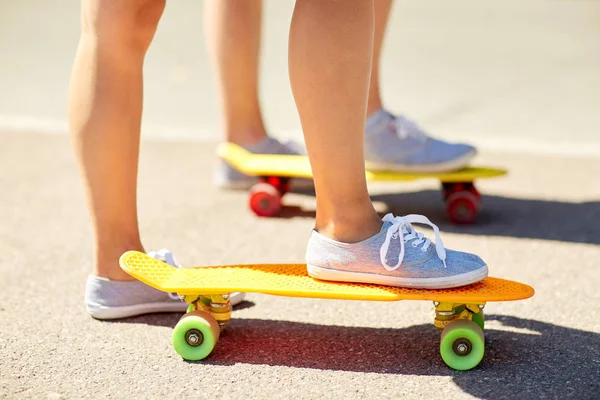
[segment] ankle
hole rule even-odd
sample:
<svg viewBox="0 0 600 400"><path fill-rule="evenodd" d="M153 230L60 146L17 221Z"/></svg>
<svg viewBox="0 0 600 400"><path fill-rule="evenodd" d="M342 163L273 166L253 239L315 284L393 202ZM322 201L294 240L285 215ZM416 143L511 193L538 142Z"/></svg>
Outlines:
<svg viewBox="0 0 600 400"><path fill-rule="evenodd" d="M378 108L371 111L372 112L367 113L367 123L369 120L369 118L375 117L379 115L384 111L386 111L382 108Z"/></svg>
<svg viewBox="0 0 600 400"><path fill-rule="evenodd" d="M263 140L268 136L264 127L256 127L254 128L245 128L227 129L226 134L226 139L227 141L238 145L244 147L250 146L258 143Z"/></svg>
<svg viewBox="0 0 600 400"><path fill-rule="evenodd" d="M357 213L350 212L344 215L323 219L317 217L315 226L315 230L324 236L337 241L345 243L355 243L366 239L378 233L381 229L382 223L381 219L373 209Z"/></svg>
<svg viewBox="0 0 600 400"><path fill-rule="evenodd" d="M377 98L377 99L373 101L369 101L369 103L367 106L367 112L366 114L367 118L377 112L381 110L383 110L383 105L381 101L381 99Z"/></svg>
<svg viewBox="0 0 600 400"><path fill-rule="evenodd" d="M127 251L133 250L143 252L145 252L143 245L139 242L127 245L104 247L100 246L97 248L94 269L94 275L96 276L113 280L132 280L135 279L120 268L119 261L121 255Z"/></svg>

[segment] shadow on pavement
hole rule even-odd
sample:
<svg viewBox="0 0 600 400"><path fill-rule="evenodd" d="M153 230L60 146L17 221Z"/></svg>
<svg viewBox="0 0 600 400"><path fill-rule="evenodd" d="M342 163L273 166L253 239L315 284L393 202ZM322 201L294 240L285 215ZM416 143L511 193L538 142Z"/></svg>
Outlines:
<svg viewBox="0 0 600 400"><path fill-rule="evenodd" d="M475 369L468 371L454 371L445 365L439 355L439 334L429 323L400 329L332 326L284 321L253 319L232 319L209 358L195 363L218 365L232 365L238 363L353 372L388 374L450 376L463 391L479 398L492 399L572 398L583 399L597 398L600 388L600 334L532 320L500 315L487 315L486 320L486 352L483 360ZM140 316L114 322L174 327L182 314L176 313ZM500 330L499 327L514 327L517 331Z"/></svg>
<svg viewBox="0 0 600 400"><path fill-rule="evenodd" d="M200 362L218 365L241 363L385 374L428 375L452 376L455 383L464 391L477 397L489 399L523 398L528 399L540 397L590 399L600 394L600 334L572 329L536 321L498 315L487 316L488 321L495 320L505 326L524 329L524 333L490 329L486 331L486 354L481 364L472 371L455 371L448 368L439 357L439 333L428 324L399 329L394 329L330 326L281 321L246 319L233 319L209 358Z"/></svg>
<svg viewBox="0 0 600 400"><path fill-rule="evenodd" d="M447 222L440 192L432 190L410 193L377 195L372 197L373 201L380 201L387 205L389 212L402 215L412 213L423 214L439 226L442 231L478 235L489 235L550 240L579 243L600 244L600 228L590 221L600 221L600 201L592 202L575 203L543 200L521 199L497 196L482 196L482 207L479 220L475 225L455 225Z"/></svg>
<svg viewBox="0 0 600 400"><path fill-rule="evenodd" d="M397 215L416 214L424 214L443 231L475 235L488 235L549 240L578 243L600 244L600 227L591 221L600 221L600 201L577 203L555 201L524 199L483 195L481 205L482 206L478 222L473 225L456 225L447 221L440 191L428 190L418 192L371 195L373 202L381 202L386 205L387 211ZM291 205L285 205L282 209L280 217L285 218L303 217L314 218L315 214L314 210L307 210Z"/></svg>

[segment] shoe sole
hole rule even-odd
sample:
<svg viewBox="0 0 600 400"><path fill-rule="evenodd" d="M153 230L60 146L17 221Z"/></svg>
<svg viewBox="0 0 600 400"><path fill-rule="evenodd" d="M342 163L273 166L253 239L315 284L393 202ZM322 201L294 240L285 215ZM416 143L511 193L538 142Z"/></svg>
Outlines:
<svg viewBox="0 0 600 400"><path fill-rule="evenodd" d="M86 310L93 318L101 320L108 320L119 319L154 313L185 312L188 306L186 303L180 302L166 303L162 302L160 303L154 303L140 304L128 306L116 307L108 307L102 306L86 305Z"/></svg>
<svg viewBox="0 0 600 400"><path fill-rule="evenodd" d="M185 312L189 305L183 302L177 302L175 301L171 303L160 302L162 303L154 303L140 304L128 306L116 307L109 307L86 304L86 311L94 318L100 320L109 320L127 318L146 314L159 313L181 312ZM242 302L245 297L245 293L239 292L231 293L230 302L232 306L234 306Z"/></svg>
<svg viewBox="0 0 600 400"><path fill-rule="evenodd" d="M425 278L416 278L396 277L377 274L345 271L320 267L309 264L307 266L308 273L312 278L328 281L346 282L355 283L366 283L400 287L424 289L444 289L458 287L478 282L484 279L488 276L488 269L487 265L481 268L467 273L447 277Z"/></svg>
<svg viewBox="0 0 600 400"><path fill-rule="evenodd" d="M442 163L430 165L406 165L394 163L384 163L369 161L365 161L365 166L368 170L377 171L388 171L412 173L441 173L459 170L468 166L477 153L476 151L471 151L458 158Z"/></svg>

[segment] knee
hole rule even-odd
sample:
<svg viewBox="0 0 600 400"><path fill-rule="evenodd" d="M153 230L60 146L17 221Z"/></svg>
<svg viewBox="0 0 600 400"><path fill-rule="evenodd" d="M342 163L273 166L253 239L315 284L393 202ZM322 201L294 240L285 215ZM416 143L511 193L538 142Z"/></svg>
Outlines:
<svg viewBox="0 0 600 400"><path fill-rule="evenodd" d="M144 54L152 41L165 6L166 0L83 0L81 28L82 36L92 37L98 46L107 46L114 51L125 50L129 52L140 52Z"/></svg>

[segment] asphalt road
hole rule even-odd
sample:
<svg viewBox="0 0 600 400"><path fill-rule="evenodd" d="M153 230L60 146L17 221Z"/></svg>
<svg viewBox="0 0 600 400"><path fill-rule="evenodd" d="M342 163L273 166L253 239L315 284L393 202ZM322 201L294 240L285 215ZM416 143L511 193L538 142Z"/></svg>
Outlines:
<svg viewBox="0 0 600 400"><path fill-rule="evenodd" d="M486 309L486 357L476 369L466 372L451 371L438 356L439 335L432 325L431 304L424 302L374 303L297 299L252 295L237 311L213 354L205 362L184 362L172 349L169 336L180 315L172 314L145 316L114 322L95 321L86 314L82 303L85 278L91 268L91 239L87 213L67 137L30 134L0 134L0 222L0 369L0 397L9 398L282 398L466 398L507 399L557 398L592 399L600 394L600 311L598 305L600 238L597 222L600 218L600 182L593 172L600 170L598 158L511 155L486 153L479 158L480 163L508 166L509 176L480 183L485 208L480 225L462 228L445 223L436 182L394 183L372 187L373 199L380 212L424 213L441 227L446 247L476 252L488 262L492 275L527 282L537 289L534 298L519 302L489 304ZM143 145L140 175L140 217L146 248L169 247L185 265L303 261L306 240L314 220L314 196L290 194L283 218L257 219L246 208L246 192L223 192L212 187L210 180L215 145L148 141Z"/></svg>

